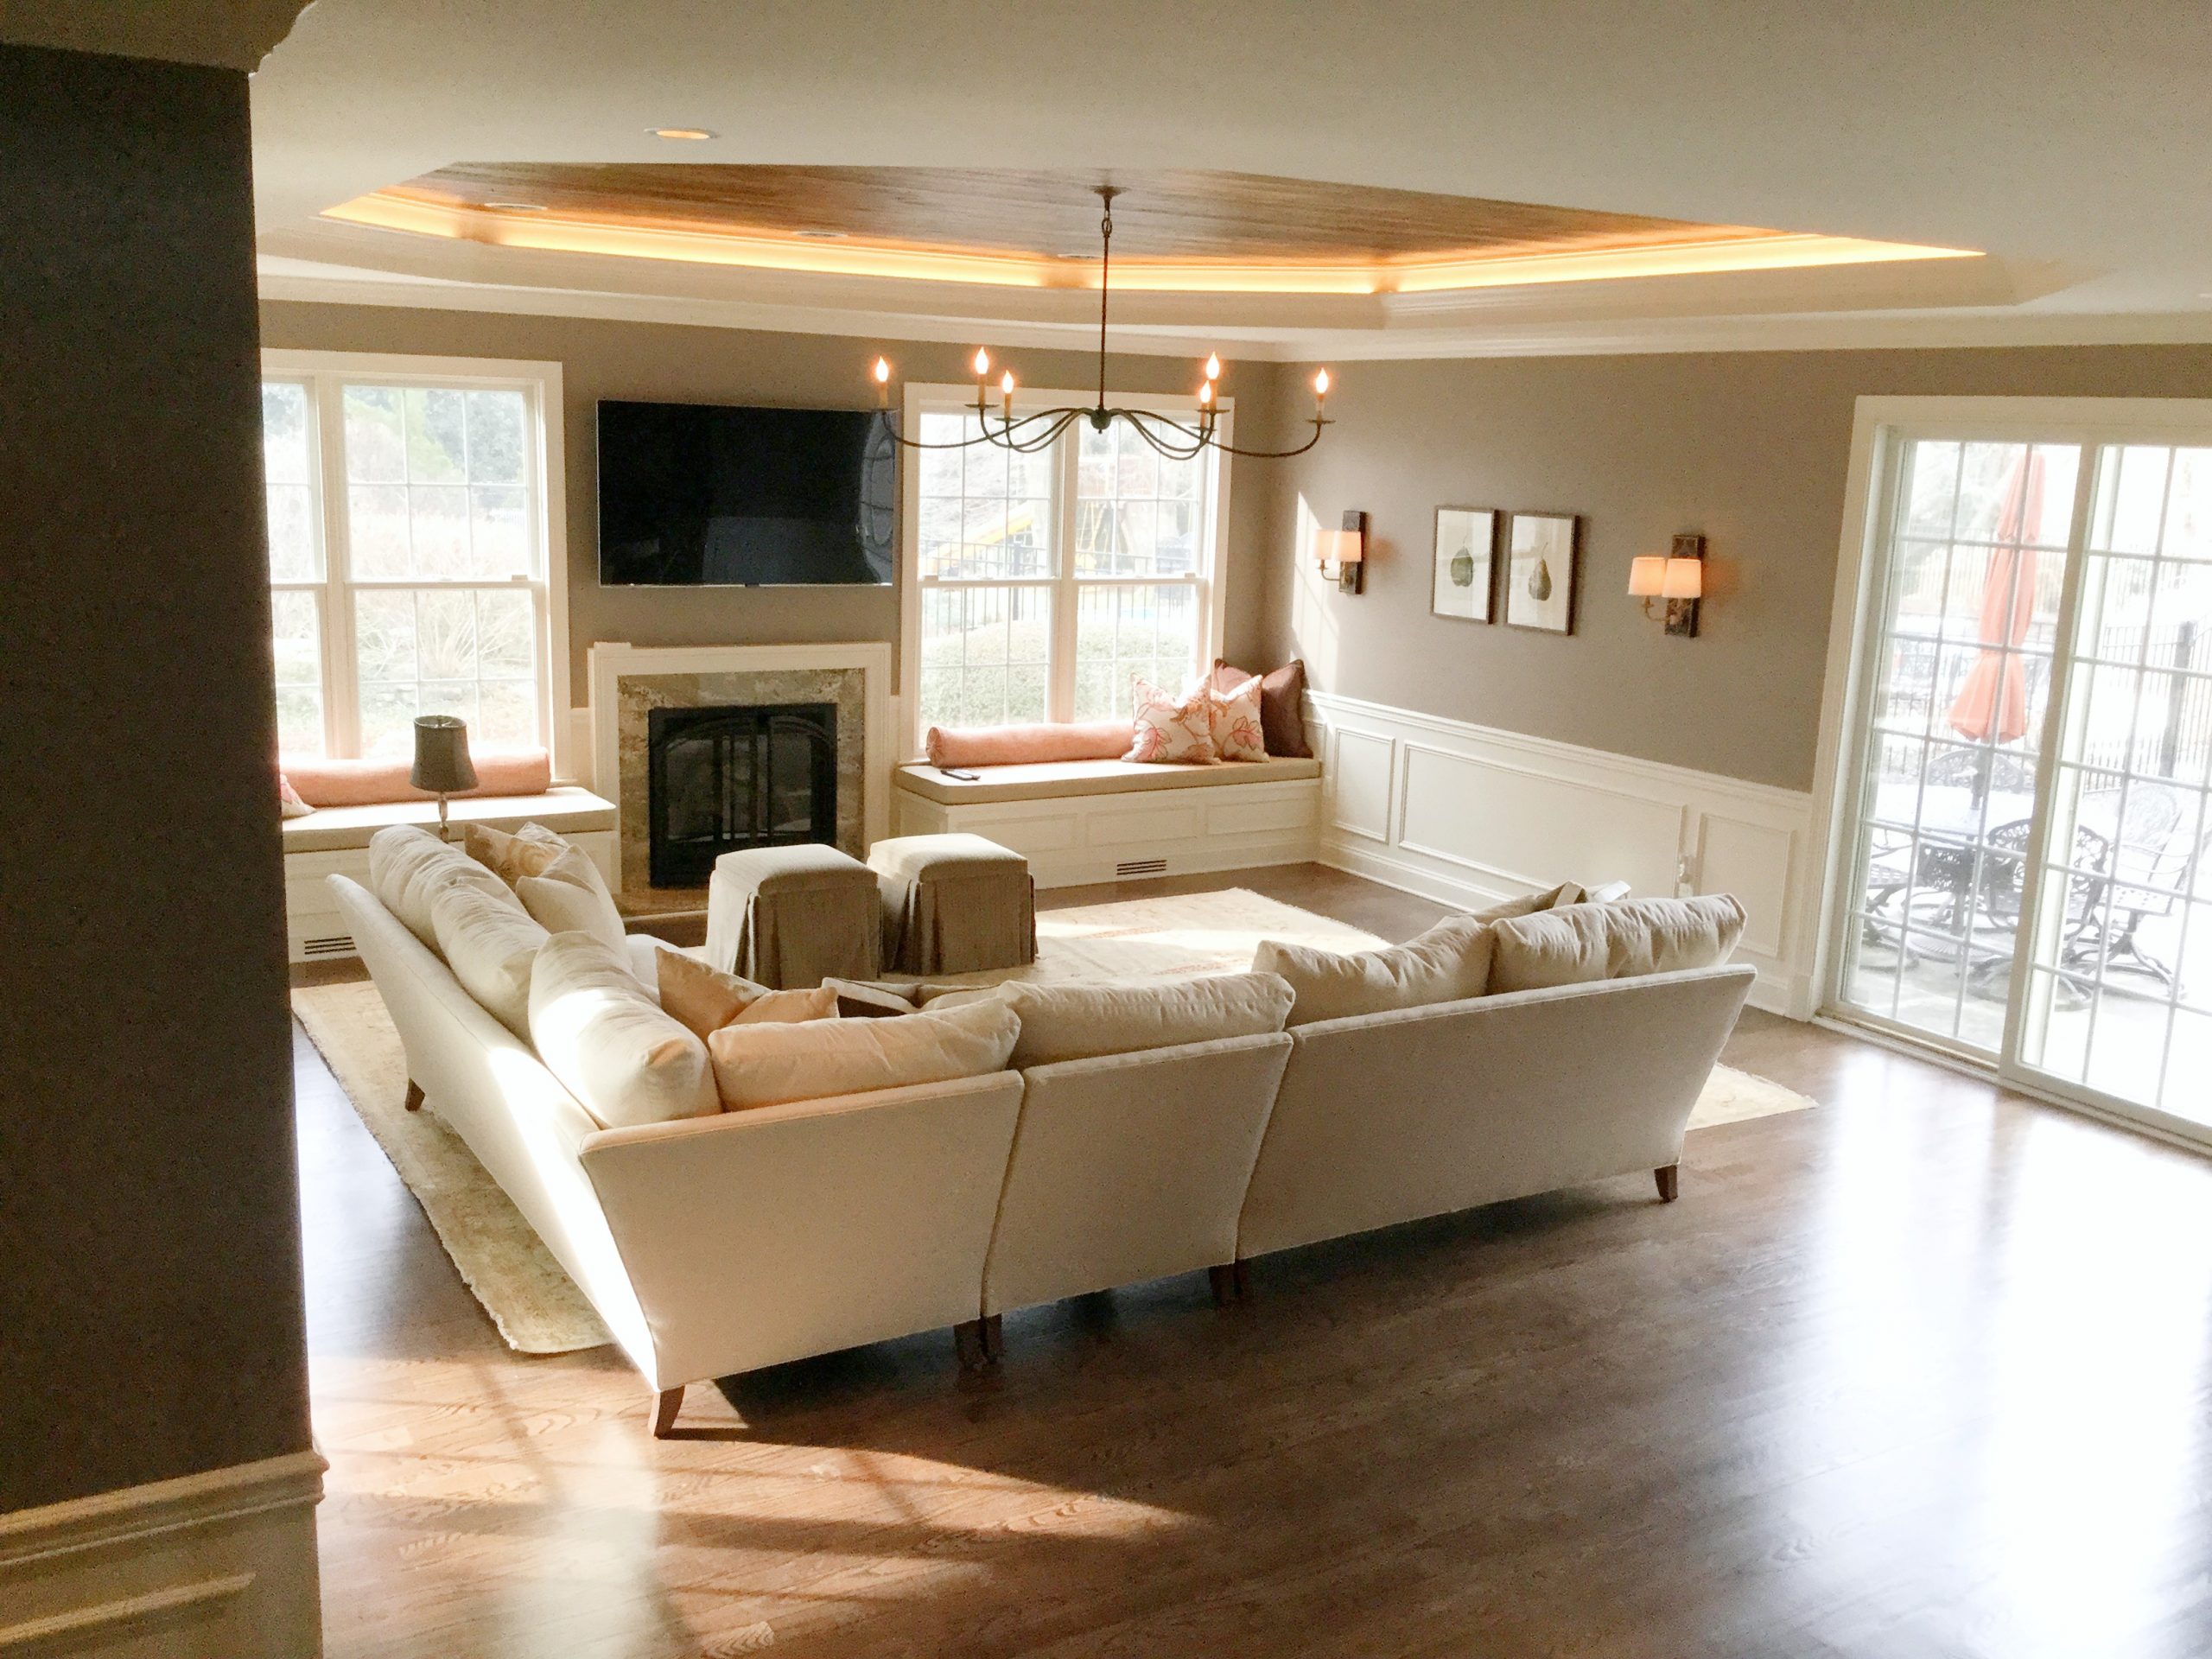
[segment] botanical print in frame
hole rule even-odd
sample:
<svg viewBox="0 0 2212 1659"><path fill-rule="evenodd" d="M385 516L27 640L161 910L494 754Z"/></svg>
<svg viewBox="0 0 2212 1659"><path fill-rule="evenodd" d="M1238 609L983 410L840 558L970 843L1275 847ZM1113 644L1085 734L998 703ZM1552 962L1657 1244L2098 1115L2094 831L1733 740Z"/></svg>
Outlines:
<svg viewBox="0 0 2212 1659"><path fill-rule="evenodd" d="M1491 620L1497 512L1491 510L1440 506L1436 510L1432 598L1432 612L1438 616L1486 622Z"/></svg>
<svg viewBox="0 0 2212 1659"><path fill-rule="evenodd" d="M1573 514L1515 513L1506 515L1507 582L1504 620L1509 626L1561 633L1573 632L1578 571L1579 518Z"/></svg>

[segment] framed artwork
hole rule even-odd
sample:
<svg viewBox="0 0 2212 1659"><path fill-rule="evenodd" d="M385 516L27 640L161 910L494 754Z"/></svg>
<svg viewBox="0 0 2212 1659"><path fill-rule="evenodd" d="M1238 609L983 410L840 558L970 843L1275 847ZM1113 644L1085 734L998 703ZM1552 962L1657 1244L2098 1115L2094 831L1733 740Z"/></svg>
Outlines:
<svg viewBox="0 0 2212 1659"><path fill-rule="evenodd" d="M1431 611L1438 616L1485 622L1492 620L1493 565L1497 512L1491 510L1447 506L1436 509Z"/></svg>
<svg viewBox="0 0 2212 1659"><path fill-rule="evenodd" d="M1580 519L1577 515L1515 512L1506 515L1507 571L1504 620L1508 626L1567 634L1573 632L1578 575Z"/></svg>

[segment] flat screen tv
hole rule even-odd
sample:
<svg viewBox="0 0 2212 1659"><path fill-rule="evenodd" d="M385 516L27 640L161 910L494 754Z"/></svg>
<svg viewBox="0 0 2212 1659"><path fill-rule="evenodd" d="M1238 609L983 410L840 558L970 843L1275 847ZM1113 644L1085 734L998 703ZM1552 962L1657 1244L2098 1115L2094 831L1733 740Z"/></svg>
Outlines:
<svg viewBox="0 0 2212 1659"><path fill-rule="evenodd" d="M894 580L895 448L873 412L603 401L598 404L599 581L607 586L887 585Z"/></svg>

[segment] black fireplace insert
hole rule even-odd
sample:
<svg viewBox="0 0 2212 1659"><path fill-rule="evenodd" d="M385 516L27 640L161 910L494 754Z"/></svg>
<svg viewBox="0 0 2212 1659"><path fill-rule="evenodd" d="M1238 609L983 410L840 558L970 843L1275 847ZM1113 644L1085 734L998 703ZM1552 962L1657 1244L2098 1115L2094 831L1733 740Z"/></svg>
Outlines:
<svg viewBox="0 0 2212 1659"><path fill-rule="evenodd" d="M655 888L703 886L721 854L744 848L835 842L836 834L836 709L832 703L655 709L649 715L650 883Z"/></svg>

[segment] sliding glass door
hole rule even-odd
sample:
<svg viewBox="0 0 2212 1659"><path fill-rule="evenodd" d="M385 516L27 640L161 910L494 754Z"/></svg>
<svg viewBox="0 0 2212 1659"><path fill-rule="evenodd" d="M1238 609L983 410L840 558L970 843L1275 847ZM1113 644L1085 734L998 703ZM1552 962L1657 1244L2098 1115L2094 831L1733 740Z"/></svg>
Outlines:
<svg viewBox="0 0 2212 1659"><path fill-rule="evenodd" d="M2212 428L2157 442L2133 441L2075 423L2007 433L1982 428L1888 430L1878 446L1847 771L1829 1005L1841 1017L1896 1031L2041 1086L2183 1128L2212 1128Z"/></svg>

